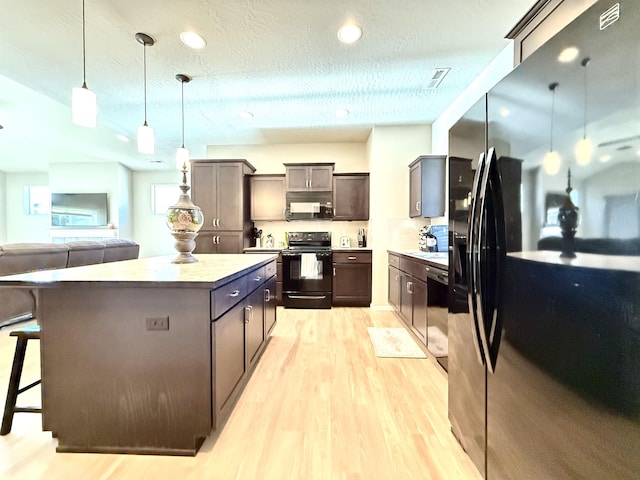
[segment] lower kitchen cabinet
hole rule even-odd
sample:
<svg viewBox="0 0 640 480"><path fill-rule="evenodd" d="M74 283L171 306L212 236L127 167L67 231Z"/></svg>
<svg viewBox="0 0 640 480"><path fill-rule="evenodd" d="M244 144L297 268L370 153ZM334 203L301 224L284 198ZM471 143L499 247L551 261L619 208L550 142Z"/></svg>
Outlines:
<svg viewBox="0 0 640 480"><path fill-rule="evenodd" d="M241 231L208 231L199 233L195 240L196 246L194 253L210 254L221 253L242 253L245 241L245 233Z"/></svg>
<svg viewBox="0 0 640 480"><path fill-rule="evenodd" d="M215 402L213 409L214 427L218 427L230 413L237 398L266 347L267 335L276 323L276 308L273 293L276 282L276 262L274 261L212 292L212 299L221 305L227 300L226 306L236 302L229 310L224 313L225 305L211 311L217 316L212 323L211 333L212 337L212 365L214 393L213 397Z"/></svg>
<svg viewBox="0 0 640 480"><path fill-rule="evenodd" d="M422 261L399 256L389 253L389 263L388 272L389 280L388 301L402 320L426 347L428 343L428 328L430 324L429 313L429 293L427 273L429 267Z"/></svg>
<svg viewBox="0 0 640 480"><path fill-rule="evenodd" d="M332 301L333 306L360 306L367 307L371 304L372 276L372 256L371 251L366 251L353 249L346 251L333 251L333 258Z"/></svg>

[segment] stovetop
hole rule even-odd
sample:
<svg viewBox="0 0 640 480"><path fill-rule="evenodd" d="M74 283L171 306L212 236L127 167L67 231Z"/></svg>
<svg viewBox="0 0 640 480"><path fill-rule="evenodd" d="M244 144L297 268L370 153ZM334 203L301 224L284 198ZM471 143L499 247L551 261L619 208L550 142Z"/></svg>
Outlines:
<svg viewBox="0 0 640 480"><path fill-rule="evenodd" d="M303 248L307 249L311 247L322 250L331 249L331 232L288 232L287 235L288 250L293 250Z"/></svg>

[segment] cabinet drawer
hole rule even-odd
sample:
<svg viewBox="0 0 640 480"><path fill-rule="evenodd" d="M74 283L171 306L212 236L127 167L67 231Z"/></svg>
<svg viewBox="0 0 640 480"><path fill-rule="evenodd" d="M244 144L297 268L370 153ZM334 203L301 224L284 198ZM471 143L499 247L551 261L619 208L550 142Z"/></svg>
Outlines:
<svg viewBox="0 0 640 480"><path fill-rule="evenodd" d="M265 266L265 278L267 279L277 274L277 261L273 261L271 262Z"/></svg>
<svg viewBox="0 0 640 480"><path fill-rule="evenodd" d="M341 252L333 251L333 263L372 263L372 256L370 251L362 252Z"/></svg>
<svg viewBox="0 0 640 480"><path fill-rule="evenodd" d="M390 254L388 256L388 265L399 269L400 267L400 257L396 255Z"/></svg>
<svg viewBox="0 0 640 480"><path fill-rule="evenodd" d="M248 287L247 293L250 293L263 283L268 277L266 274L266 265L252 271L246 276L247 280L247 289Z"/></svg>
<svg viewBox="0 0 640 480"><path fill-rule="evenodd" d="M400 259L400 270L404 271L412 276L425 282L427 281L427 275L426 264L421 262L417 260L411 260L404 257Z"/></svg>
<svg viewBox="0 0 640 480"><path fill-rule="evenodd" d="M254 277L243 276L213 291L211 295L212 304L211 309L212 320L215 320L245 297L249 292L247 283L249 278L253 278Z"/></svg>

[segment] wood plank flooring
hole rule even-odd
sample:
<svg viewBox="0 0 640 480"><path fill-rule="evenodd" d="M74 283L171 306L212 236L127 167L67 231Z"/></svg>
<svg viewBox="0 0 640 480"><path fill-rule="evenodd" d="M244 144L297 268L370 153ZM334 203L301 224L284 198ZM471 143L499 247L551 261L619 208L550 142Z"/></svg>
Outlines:
<svg viewBox="0 0 640 480"><path fill-rule="evenodd" d="M12 432L0 438L0 476L3 480L140 479L285 479L406 480L410 479L477 480L481 478L450 432L447 416L447 377L433 359L376 358L367 333L366 326L395 327L402 325L393 312L358 308L336 308L329 310L293 310L278 308L278 321L268 347L226 425L217 433L209 436L195 457L55 453L56 441L49 432L41 432L41 416L37 414L15 414ZM7 328L0 330L0 401L4 404L15 343ZM38 343L30 342L22 384L39 375ZM22 402L39 402L39 390L23 395Z"/></svg>

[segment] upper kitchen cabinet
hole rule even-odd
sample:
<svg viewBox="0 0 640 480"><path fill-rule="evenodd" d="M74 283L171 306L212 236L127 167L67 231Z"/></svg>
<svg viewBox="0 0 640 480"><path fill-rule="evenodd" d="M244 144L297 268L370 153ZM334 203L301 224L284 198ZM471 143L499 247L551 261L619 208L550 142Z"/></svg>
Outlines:
<svg viewBox="0 0 640 480"><path fill-rule="evenodd" d="M302 163L298 164L284 164L286 171L286 191L331 191L332 187L332 180L334 167L335 163Z"/></svg>
<svg viewBox="0 0 640 480"><path fill-rule="evenodd" d="M285 194L285 175L269 174L265 175L253 175L250 180L251 190L251 221L282 221L286 220L285 211L286 211Z"/></svg>
<svg viewBox="0 0 640 480"><path fill-rule="evenodd" d="M333 220L369 220L369 173L351 173L349 174L333 174L333 195L334 215Z"/></svg>
<svg viewBox="0 0 640 480"><path fill-rule="evenodd" d="M505 37L514 40L514 65L518 65L563 28L594 4L598 0L538 0L524 17L514 27Z"/></svg>
<svg viewBox="0 0 640 480"><path fill-rule="evenodd" d="M245 160L191 160L191 194L193 202L201 208L204 215L204 222L200 235L213 232L217 233L211 237L218 240L214 252L219 253L241 253L244 243L248 243L250 224L250 194L249 175L255 171L254 167ZM222 238L237 238L236 244L230 245L222 242ZM197 242L196 253L213 253L208 251L203 251L202 246Z"/></svg>
<svg viewBox="0 0 640 480"><path fill-rule="evenodd" d="M409 217L439 217L444 216L445 209L446 163L446 156L440 155L424 155L419 157L409 165L410 170L409 195Z"/></svg>

